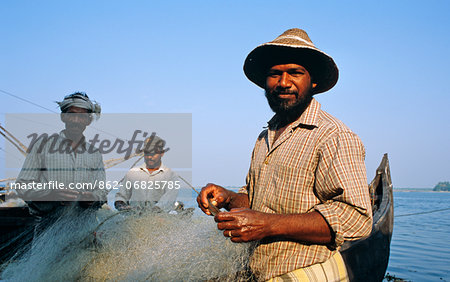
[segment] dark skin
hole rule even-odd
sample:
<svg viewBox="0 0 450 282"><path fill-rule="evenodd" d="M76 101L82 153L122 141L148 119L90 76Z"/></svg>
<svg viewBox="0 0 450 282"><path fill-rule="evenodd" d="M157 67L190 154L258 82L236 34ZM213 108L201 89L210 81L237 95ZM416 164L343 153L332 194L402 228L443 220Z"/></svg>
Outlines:
<svg viewBox="0 0 450 282"><path fill-rule="evenodd" d="M72 106L68 108L66 112L69 114L61 113L61 119L65 125L65 134L70 143L71 147L75 150L81 144L84 139L83 133L86 128L92 121L91 117L86 109ZM80 205L87 207L92 206L95 202L96 198L92 192L66 189L64 190L56 190L52 193L58 193L58 200L63 201L71 202L72 201L79 201Z"/></svg>
<svg viewBox="0 0 450 282"><path fill-rule="evenodd" d="M88 125L92 122L92 119L87 110L87 109L72 106L67 109L67 111L61 114L61 119L65 125L65 134L67 138L70 142L72 148L75 149L79 146L84 138L83 133Z"/></svg>
<svg viewBox="0 0 450 282"><path fill-rule="evenodd" d="M214 218L217 223L218 229L223 230L224 236L230 237L232 242L247 242L260 240L266 238L275 238L314 244L330 244L333 240L332 231L326 221L319 212L313 211L308 213L288 214L272 214L255 211L250 209L248 195L234 192L214 184L207 184L201 191L197 199L198 205L204 213L210 215L208 199L218 208L224 208L230 212L219 212ZM311 90L316 86L308 72L303 66L295 64L281 64L270 67L266 81L266 93L273 109L281 119L281 125L276 130L275 139L279 137L289 124L297 120L303 111L298 109L305 109L310 100Z"/></svg>
<svg viewBox="0 0 450 282"><path fill-rule="evenodd" d="M163 157L164 153L144 153L144 160L146 164L146 167L147 169L150 173L155 171L160 168L161 164L161 158Z"/></svg>

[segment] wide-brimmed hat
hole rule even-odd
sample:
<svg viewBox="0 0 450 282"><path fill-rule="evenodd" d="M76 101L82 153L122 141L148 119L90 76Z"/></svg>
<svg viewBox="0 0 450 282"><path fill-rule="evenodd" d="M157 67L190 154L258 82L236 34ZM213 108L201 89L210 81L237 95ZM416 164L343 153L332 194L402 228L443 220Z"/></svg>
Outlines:
<svg viewBox="0 0 450 282"><path fill-rule="evenodd" d="M293 63L301 65L307 69L313 80L317 85L313 90L314 94L325 92L333 87L336 83L338 79L338 69L333 59L314 45L305 31L297 28L293 28L286 31L271 42L265 43L257 47L249 53L244 64L244 72L248 79L264 89L268 70L272 65Z"/></svg>

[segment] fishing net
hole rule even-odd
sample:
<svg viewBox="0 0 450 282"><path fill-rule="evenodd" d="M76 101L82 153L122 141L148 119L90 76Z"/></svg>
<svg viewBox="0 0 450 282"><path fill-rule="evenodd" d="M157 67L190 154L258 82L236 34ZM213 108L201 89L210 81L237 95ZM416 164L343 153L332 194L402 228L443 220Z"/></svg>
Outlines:
<svg viewBox="0 0 450 282"><path fill-rule="evenodd" d="M234 244L219 232L212 217L129 211L119 213L106 210L100 210L95 212L68 212L62 216L52 225L34 239L30 250L19 258L8 262L4 267L2 278L11 281L61 281L70 280L95 281L247 281L248 277L243 274L246 270L251 244Z"/></svg>

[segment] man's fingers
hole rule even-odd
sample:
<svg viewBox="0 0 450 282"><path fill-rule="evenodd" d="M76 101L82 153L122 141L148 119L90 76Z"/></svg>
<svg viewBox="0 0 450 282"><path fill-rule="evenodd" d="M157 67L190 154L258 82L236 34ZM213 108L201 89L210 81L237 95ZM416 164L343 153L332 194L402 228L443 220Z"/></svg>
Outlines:
<svg viewBox="0 0 450 282"><path fill-rule="evenodd" d="M222 200L223 202L223 196L220 196L220 192L218 191L220 187L210 183L203 187L202 189L198 197L197 197L199 205L205 208L206 209L208 209L209 205L208 203L208 199L211 201L212 205L217 206Z"/></svg>
<svg viewBox="0 0 450 282"><path fill-rule="evenodd" d="M84 192L81 192L82 195L81 196L82 200L87 201L94 201L95 199L95 197L93 193L91 192L87 192L88 191Z"/></svg>
<svg viewBox="0 0 450 282"><path fill-rule="evenodd" d="M240 212L246 210L248 210L248 208L240 207L242 208L234 208L229 211L229 213L235 213Z"/></svg>
<svg viewBox="0 0 450 282"><path fill-rule="evenodd" d="M217 222L228 221L232 221L236 219L236 218L234 214L230 214L230 212L219 212L219 213L215 215L215 221Z"/></svg>
<svg viewBox="0 0 450 282"><path fill-rule="evenodd" d="M69 195L78 195L79 193L78 191L70 190L60 190L60 192L58 193Z"/></svg>
<svg viewBox="0 0 450 282"><path fill-rule="evenodd" d="M232 209L228 212L222 212L216 215L217 221L228 221L232 220L237 219L237 217L245 216L245 214L241 212L244 212L250 209L246 208L235 208L233 209Z"/></svg>
<svg viewBox="0 0 450 282"><path fill-rule="evenodd" d="M79 195L79 193L75 191L69 190L62 190L58 192L57 197L58 195L58 200L66 201L70 201L77 200Z"/></svg>
<svg viewBox="0 0 450 282"><path fill-rule="evenodd" d="M220 186L210 183L203 187L201 191L197 197L197 201L198 205L203 212L208 215L215 215L220 212L220 208L221 208L225 205L228 198L226 189Z"/></svg>
<svg viewBox="0 0 450 282"><path fill-rule="evenodd" d="M239 226L232 222L228 221L224 222L219 222L217 225L218 229L221 230L230 230L239 228Z"/></svg>
<svg viewBox="0 0 450 282"><path fill-rule="evenodd" d="M197 202L199 207L205 214L210 215L210 213L207 208L204 207L202 201L201 203L200 194L197 198Z"/></svg>
<svg viewBox="0 0 450 282"><path fill-rule="evenodd" d="M201 195L200 194L197 198L197 202L200 209L205 213L210 214L208 210L207 201L206 203L202 201Z"/></svg>
<svg viewBox="0 0 450 282"><path fill-rule="evenodd" d="M223 231L223 235L226 237L230 238L231 241L235 243L240 243L249 241L246 238L242 237L242 233L240 229L226 229Z"/></svg>

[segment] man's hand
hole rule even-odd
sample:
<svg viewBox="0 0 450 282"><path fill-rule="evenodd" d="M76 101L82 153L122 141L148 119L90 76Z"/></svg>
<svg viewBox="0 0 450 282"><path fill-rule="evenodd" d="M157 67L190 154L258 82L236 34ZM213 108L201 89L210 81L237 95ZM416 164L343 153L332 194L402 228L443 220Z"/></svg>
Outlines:
<svg viewBox="0 0 450 282"><path fill-rule="evenodd" d="M94 193L93 192L83 191L82 192L78 192L80 193L78 201L85 201L90 202L97 201L97 198L96 198Z"/></svg>
<svg viewBox="0 0 450 282"><path fill-rule="evenodd" d="M121 201L116 201L114 204L115 208L120 211L129 210L133 209L130 207L132 206L127 205L125 202Z"/></svg>
<svg viewBox="0 0 450 282"><path fill-rule="evenodd" d="M272 227L271 218L272 220L271 214L264 213L245 208L236 208L238 209L233 209L229 212L221 212L215 216L215 220L217 223L218 229L223 230L224 237L230 237L231 241L236 242L246 242L260 240L271 235L271 225Z"/></svg>
<svg viewBox="0 0 450 282"><path fill-rule="evenodd" d="M197 202L200 209L207 215L212 215L209 209L209 205L208 200L209 199L211 203L219 209L228 207L232 199L232 195L235 193L217 185L210 183L203 187L200 193L197 198Z"/></svg>
<svg viewBox="0 0 450 282"><path fill-rule="evenodd" d="M316 244L328 244L332 242L333 238L333 232L325 220L320 213L316 211L300 214L277 214L265 213L243 208L233 209L229 212L223 212L219 213L215 216L215 220L219 229L225 231L223 233L225 237L230 237L232 242L246 242L259 240L269 237L274 237L301 242Z"/></svg>
<svg viewBox="0 0 450 282"><path fill-rule="evenodd" d="M56 190L49 196L56 199L53 200L62 201L66 201L68 202L73 201L77 201L79 196L80 196L79 192L77 191L67 189L64 189L60 190Z"/></svg>

